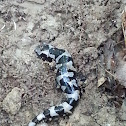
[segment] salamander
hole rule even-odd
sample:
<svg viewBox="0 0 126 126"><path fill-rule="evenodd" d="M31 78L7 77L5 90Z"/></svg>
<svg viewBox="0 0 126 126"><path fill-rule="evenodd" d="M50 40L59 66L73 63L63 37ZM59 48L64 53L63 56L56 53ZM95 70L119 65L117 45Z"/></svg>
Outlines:
<svg viewBox="0 0 126 126"><path fill-rule="evenodd" d="M80 96L80 92L76 77L76 70L74 66L73 60L71 56L67 51L63 49L59 49L49 44L43 43L39 45L35 48L35 53L37 54L38 58L40 58L49 62L52 62L53 59L56 63L56 87L61 89L66 95L66 101L58 105L54 106L51 107L45 110L34 118L28 125L29 126L35 126L39 123L44 120L49 120L47 119L52 118L58 116L62 116L65 114L71 114L73 110L77 104L79 100Z"/></svg>

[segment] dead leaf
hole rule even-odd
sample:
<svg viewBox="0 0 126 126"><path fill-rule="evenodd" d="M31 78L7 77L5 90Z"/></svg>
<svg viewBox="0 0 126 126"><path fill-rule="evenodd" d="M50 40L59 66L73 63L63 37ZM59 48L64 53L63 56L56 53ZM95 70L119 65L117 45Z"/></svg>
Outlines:
<svg viewBox="0 0 126 126"><path fill-rule="evenodd" d="M105 77L100 77L102 78L99 78L97 87L99 87L105 83L106 79Z"/></svg>

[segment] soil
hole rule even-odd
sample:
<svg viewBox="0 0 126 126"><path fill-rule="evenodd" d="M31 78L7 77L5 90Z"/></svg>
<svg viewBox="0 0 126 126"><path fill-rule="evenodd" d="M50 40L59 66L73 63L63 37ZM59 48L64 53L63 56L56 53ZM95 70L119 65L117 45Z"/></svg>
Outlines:
<svg viewBox="0 0 126 126"><path fill-rule="evenodd" d="M50 121L46 124L42 124L40 125L57 126L126 126L125 112L122 110L109 103L109 96L106 92L102 92L97 85L98 81L98 77L97 68L99 60L99 47L111 39L116 43L119 43L123 41L123 35L121 25L121 14L126 4L126 0L68 0L70 1L62 0L1 0L0 3L0 126L27 126L30 120L36 115L53 105L59 104L63 99L64 95L55 88L55 70L51 68L55 65L38 59L34 51L35 47L40 44L40 41L50 43L58 48L62 48L68 50L72 56L77 70L77 79L82 91L82 95L78 105L75 109L72 115ZM20 109L16 109L16 114L6 111L3 104L5 99L15 87L22 90L21 99L21 104Z"/></svg>

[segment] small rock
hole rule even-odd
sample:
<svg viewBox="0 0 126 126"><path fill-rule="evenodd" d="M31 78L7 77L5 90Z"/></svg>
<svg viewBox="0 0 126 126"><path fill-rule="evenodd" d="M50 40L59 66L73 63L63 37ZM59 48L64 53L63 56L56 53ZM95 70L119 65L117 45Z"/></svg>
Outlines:
<svg viewBox="0 0 126 126"><path fill-rule="evenodd" d="M104 107L100 109L97 114L92 114L92 116L96 121L97 119L97 123L100 124L102 125L100 126L115 126L116 125L116 121L114 120L116 120L116 116L114 111L115 109L116 108L111 108L111 112L109 107Z"/></svg>
<svg viewBox="0 0 126 126"><path fill-rule="evenodd" d="M3 109L8 113L10 113L14 115L15 114L18 112L21 106L21 98L22 92L19 88L15 87L16 88L13 88L11 92L7 94L7 95L3 101L2 106L3 104Z"/></svg>
<svg viewBox="0 0 126 126"><path fill-rule="evenodd" d="M26 122L30 123L28 122L31 120L32 120L35 115L34 116L33 112L28 110L27 112L27 110L25 111L24 112L24 116L26 120Z"/></svg>
<svg viewBox="0 0 126 126"><path fill-rule="evenodd" d="M119 113L119 115L121 120L126 121L126 98L125 98L121 107L121 109Z"/></svg>
<svg viewBox="0 0 126 126"><path fill-rule="evenodd" d="M119 81L121 84L122 85L126 87L126 75L125 77L126 73L126 63L124 62L125 63L122 62L118 67L116 71L116 76Z"/></svg>

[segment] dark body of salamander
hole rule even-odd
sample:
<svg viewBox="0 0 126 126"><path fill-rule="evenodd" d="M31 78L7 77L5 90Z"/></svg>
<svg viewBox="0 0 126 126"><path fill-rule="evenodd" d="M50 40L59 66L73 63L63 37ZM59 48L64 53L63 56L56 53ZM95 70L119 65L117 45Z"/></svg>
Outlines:
<svg viewBox="0 0 126 126"><path fill-rule="evenodd" d="M35 50L36 53L38 57L43 58L41 59L46 60L50 62L55 59L57 72L56 75L56 83L58 88L59 86L66 95L66 101L56 106L53 106L48 109L47 109L42 113L37 116L30 122L28 126L35 126L43 120L47 120L50 118L62 115L69 113L72 113L73 108L75 107L79 99L80 95L78 86L75 74L76 74L76 70L74 67L73 59L72 58L70 54L66 51L62 49L59 49L54 47L49 44L44 44L38 46Z"/></svg>

